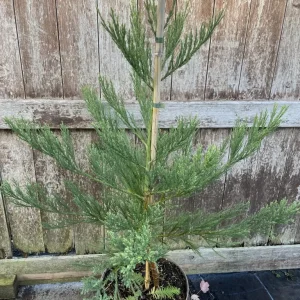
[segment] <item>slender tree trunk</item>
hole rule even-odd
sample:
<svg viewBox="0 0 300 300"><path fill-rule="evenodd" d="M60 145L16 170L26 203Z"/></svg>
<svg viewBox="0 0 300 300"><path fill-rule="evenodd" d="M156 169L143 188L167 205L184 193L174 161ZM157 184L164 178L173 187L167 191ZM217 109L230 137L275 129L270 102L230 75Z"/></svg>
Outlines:
<svg viewBox="0 0 300 300"><path fill-rule="evenodd" d="M154 87L153 96L152 126L151 135L151 148L150 165L153 165L155 163L156 155L157 144L158 130L158 117L159 107L161 96L161 68L163 49L164 30L165 20L165 8L166 0L158 0L157 13L157 20L155 53L154 62L154 68L153 89ZM145 287L146 289L150 289L151 278L152 277L154 285L157 288L159 285L159 276L157 268L155 263L146 261ZM150 202L146 205L153 203L153 195L149 195L151 196L145 200ZM150 277L150 271L152 276Z"/></svg>

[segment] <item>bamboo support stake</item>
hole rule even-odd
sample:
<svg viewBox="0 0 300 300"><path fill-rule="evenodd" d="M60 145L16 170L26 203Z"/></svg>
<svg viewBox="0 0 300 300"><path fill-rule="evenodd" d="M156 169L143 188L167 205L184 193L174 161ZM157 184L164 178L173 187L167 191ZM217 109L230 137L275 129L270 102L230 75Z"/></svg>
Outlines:
<svg viewBox="0 0 300 300"><path fill-rule="evenodd" d="M150 159L151 165L155 164L158 133L158 117L159 107L161 95L161 66L163 50L164 35L165 15L165 10L166 0L158 0L157 11L157 24L155 42L156 40L155 51L154 64L154 68L153 89L154 87L153 96L152 124L151 137L151 154ZM153 279L155 288L158 288L159 284L159 279L157 268L155 263L146 261L145 287L145 288L149 290L151 281L150 274L150 269ZM151 195L148 201L151 203L153 202L153 196Z"/></svg>
<svg viewBox="0 0 300 300"><path fill-rule="evenodd" d="M153 107L152 120L151 143L151 162L154 163L156 156L157 137L158 131L158 117L159 107L161 95L161 68L163 49L164 32L165 14L165 6L166 0L158 0L157 15L156 43L155 47L154 68L154 79L153 86L154 90L153 93Z"/></svg>

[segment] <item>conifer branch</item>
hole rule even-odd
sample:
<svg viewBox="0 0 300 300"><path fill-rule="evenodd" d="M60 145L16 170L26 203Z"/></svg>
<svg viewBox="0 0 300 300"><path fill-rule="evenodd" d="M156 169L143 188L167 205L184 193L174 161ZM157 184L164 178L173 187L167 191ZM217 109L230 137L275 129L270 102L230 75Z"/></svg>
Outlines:
<svg viewBox="0 0 300 300"><path fill-rule="evenodd" d="M110 15L110 21L105 21L99 10L98 11L101 21L102 26L109 34L135 72L136 72L148 87L152 89L152 57L150 44L146 37L146 33L139 13L135 7L131 4L130 19L130 29L127 29L125 25L121 23L118 17L112 9Z"/></svg>
<svg viewBox="0 0 300 300"><path fill-rule="evenodd" d="M223 10L207 24L202 24L202 26L194 32L192 31L185 35L183 39L179 42L177 41L178 32L175 39L170 39L170 44L173 46L165 46L168 48L173 49L174 45L177 45L179 43L179 48L178 51L173 51L170 60L167 70L165 74L162 78L162 81L168 77L177 70L189 62L190 60L203 44L209 40L213 33L215 29L219 24L223 18L224 14Z"/></svg>

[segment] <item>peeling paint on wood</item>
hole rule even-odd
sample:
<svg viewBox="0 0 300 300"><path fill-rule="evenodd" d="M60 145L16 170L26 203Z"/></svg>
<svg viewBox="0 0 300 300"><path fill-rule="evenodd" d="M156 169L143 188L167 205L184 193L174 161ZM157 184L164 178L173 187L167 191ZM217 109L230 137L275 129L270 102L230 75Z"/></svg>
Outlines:
<svg viewBox="0 0 300 300"><path fill-rule="evenodd" d="M31 148L11 133L7 131L0 131L0 167L3 181L11 181L15 179L17 182L24 186L28 181L35 181L35 177L33 160ZM14 247L26 253L39 252L44 252L44 247L41 223L40 212L36 209L17 207L10 202L9 199L4 199L6 203L7 213Z"/></svg>
<svg viewBox="0 0 300 300"><path fill-rule="evenodd" d="M200 120L199 128L232 128L238 118L247 121L249 125L252 123L254 116L266 110L271 111L277 102L279 108L283 105L288 105L289 108L282 121L280 127L300 127L299 110L300 112L300 102L289 101L206 101L201 101L197 102L164 102L165 107L160 110L160 117L159 124L160 128L170 128L176 126L177 121L180 116L185 118L196 117ZM35 99L33 100L20 100L16 101L4 100L1 101L0 119L0 129L7 129L8 127L4 121L4 117L23 117L26 119L48 124L52 128L58 128L62 122L70 128L85 129L92 128L92 119L86 108L84 101L78 100L41 100ZM138 125L142 127L143 123L138 105L134 103L128 103L127 108L132 113L136 120Z"/></svg>
<svg viewBox="0 0 300 300"><path fill-rule="evenodd" d="M206 87L205 99L235 99L237 96L240 76L242 65L246 36L251 0L229 0L225 1L221 0L217 0L215 10L218 11L225 7L225 17L215 32L212 37Z"/></svg>
<svg viewBox="0 0 300 300"><path fill-rule="evenodd" d="M191 60L188 64L175 72L172 77L172 90L171 99L176 101L180 100L182 101L199 99L204 99L206 77L209 52L209 40ZM190 13L185 30L186 34L190 29L194 29L196 25L198 29L203 22L207 22L213 15L214 1L198 0L190 0ZM180 10L184 5L185 1L178 1Z"/></svg>
<svg viewBox="0 0 300 300"><path fill-rule="evenodd" d="M59 35L63 82L64 98L73 98L77 99L81 97L81 87L84 85L90 85L98 90L99 90L98 76L99 72L98 34L97 13L95 0L57 0L57 8Z"/></svg>
<svg viewBox="0 0 300 300"><path fill-rule="evenodd" d="M21 0L15 0L16 18L20 47L21 59L23 67L25 86L25 92L27 97L62 97L62 87L61 70L58 37L56 14L55 0L42 0L38 1L30 0L25 1Z"/></svg>
<svg viewBox="0 0 300 300"><path fill-rule="evenodd" d="M297 7L296 1L289 0L288 3L284 22L276 68L275 70L274 79L272 86L272 91L271 95L272 99L291 99L300 100L300 37L299 33L300 23L300 0Z"/></svg>
<svg viewBox="0 0 300 300"><path fill-rule="evenodd" d="M252 0L251 5L251 9L244 56L239 89L239 98L246 99L268 99L270 95L273 76L280 39L286 4L286 0Z"/></svg>
<svg viewBox="0 0 300 300"><path fill-rule="evenodd" d="M1 35L0 52L0 97L16 98L20 97L24 97L24 90L21 66L18 44L18 40L16 28L14 10L13 5L13 1L9 0L2 0L0 3L0 31Z"/></svg>

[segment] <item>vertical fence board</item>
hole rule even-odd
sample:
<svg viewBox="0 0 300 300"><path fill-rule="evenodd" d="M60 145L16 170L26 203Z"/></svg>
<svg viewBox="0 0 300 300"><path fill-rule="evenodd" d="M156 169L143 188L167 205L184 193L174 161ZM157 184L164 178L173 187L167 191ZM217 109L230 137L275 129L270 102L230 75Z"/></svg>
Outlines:
<svg viewBox="0 0 300 300"><path fill-rule="evenodd" d="M237 97L238 88L243 57L250 6L251 0L229 0L225 1L221 0L216 0L216 11L221 10L224 6L226 7L224 19L218 27L212 37L206 89L205 99L231 99Z"/></svg>
<svg viewBox="0 0 300 300"><path fill-rule="evenodd" d="M280 45L277 63L274 78L271 97L274 99L299 100L300 98L300 45L299 31L300 25L300 7L295 5L295 0L289 0L288 2Z"/></svg>
<svg viewBox="0 0 300 300"><path fill-rule="evenodd" d="M7 98L5 97L12 98L24 97L24 90L21 66L18 44L18 39L16 29L14 12L12 0L2 0L0 3L0 31L1 35L0 52L0 97Z"/></svg>
<svg viewBox="0 0 300 300"><path fill-rule="evenodd" d="M11 182L14 178L19 184L23 185L30 181L34 181L35 179L33 158L32 155L32 150L15 136L11 133L6 131L0 131L0 160L2 179ZM6 203L7 211L14 247L26 253L37 252L43 252L44 250L43 236L42 232L41 223L40 212L36 209L17 207L10 203L9 199L5 199Z"/></svg>
<svg viewBox="0 0 300 300"><path fill-rule="evenodd" d="M60 48L62 69L64 96L66 98L80 98L81 96L80 90L82 86L88 84L99 90L98 76L99 72L98 34L97 13L95 0L57 0L57 8Z"/></svg>
<svg viewBox="0 0 300 300"><path fill-rule="evenodd" d="M222 208L222 203L224 190L225 178L225 174L218 179L212 183L202 191L198 193L191 197L192 203L192 211L195 210L200 209L206 212L219 212ZM224 140L228 137L230 130L226 129L200 129L200 134L197 140L197 144L198 148L201 145L205 151L207 150L210 145L214 145L221 146ZM198 246L203 246L207 245L206 241L200 239L200 245ZM227 161L227 157L225 154L224 161L225 162Z"/></svg>
<svg viewBox="0 0 300 300"><path fill-rule="evenodd" d="M175 72L172 78L172 87L171 100L179 101L195 99L204 99L206 77L209 51L209 40L194 56L188 64ZM190 0L190 14L187 23L185 33L190 29L195 29L195 26L200 27L201 23L208 21L213 15L214 1L196 0ZM179 10L184 6L185 1L179 1Z"/></svg>
<svg viewBox="0 0 300 300"><path fill-rule="evenodd" d="M142 17L143 23L145 24L146 28L146 33L152 46L152 53L156 52L155 51L155 38L153 33L151 30L147 20L148 20L147 12L145 8L145 1L143 0L137 0L138 5L138 9ZM170 100L171 90L171 76L168 77L168 78L161 82L161 100L164 101L168 101ZM173 2L173 0L166 0L166 14L171 10ZM163 75L166 71L166 67L161 71ZM167 15L166 16L167 19Z"/></svg>
<svg viewBox="0 0 300 300"><path fill-rule="evenodd" d="M11 245L10 237L8 229L8 227L6 219L5 209L2 196L0 192L0 259L6 258L12 256Z"/></svg>
<svg viewBox="0 0 300 300"><path fill-rule="evenodd" d="M238 163L227 175L226 185L224 199L224 206L238 203L244 201L250 201L250 212L258 211L260 208L272 201L276 201L278 196L278 189L284 168L286 152L284 147L285 141L285 130L280 130L275 133L267 137L263 142L260 150L251 157ZM257 235L243 241L247 244L254 245L264 245L268 243L269 236Z"/></svg>
<svg viewBox="0 0 300 300"><path fill-rule="evenodd" d="M35 167L36 181L45 187L50 195L58 193L61 195L67 196L65 190L63 183L63 171L56 165L54 160L48 156L38 151L34 150L34 159ZM49 229L51 230L43 229L43 235L45 248L48 253L64 253L68 251L73 245L73 234L71 228L65 228L61 229ZM41 213L42 223L53 223L57 222L62 221L64 217L59 215L45 212L42 211Z"/></svg>
<svg viewBox="0 0 300 300"><path fill-rule="evenodd" d="M74 231L75 247L77 255L78 254L95 253L99 253L103 252L104 244L104 227L95 225L83 223L75 226ZM99 137L91 130L87 131L79 130L72 132L72 137L74 142L74 146L76 153L76 158L80 166L83 170L88 171L89 169L89 164L87 154L87 150L89 145ZM101 189L101 185L90 181L83 177L75 176L74 178L79 182L80 187L92 196L99 199L99 190Z"/></svg>
<svg viewBox="0 0 300 300"><path fill-rule="evenodd" d="M30 0L26 1L20 0L15 0L17 27L19 36L21 57L23 66L25 86L25 93L28 98L43 97L62 97L62 87L61 70L58 37L56 14L55 0L42 0L38 1Z"/></svg>
<svg viewBox="0 0 300 300"><path fill-rule="evenodd" d="M280 38L282 26L286 5L286 1L282 0L252 0L246 44L240 82L239 91L239 97L245 99L268 99L270 95L273 76Z"/></svg>
<svg viewBox="0 0 300 300"><path fill-rule="evenodd" d="M225 176L218 179L210 185L204 190L195 196L194 199L193 207L197 209L204 209L205 211L212 212L220 211L222 207L222 201L224 190ZM230 131L227 129L200 129L200 135L197 140L197 144L198 148L201 145L205 151L207 150L210 145L220 146L228 136ZM224 157L224 163L227 159L227 157Z"/></svg>
<svg viewBox="0 0 300 300"><path fill-rule="evenodd" d="M104 29L100 23L99 28L99 45L100 67L100 74L105 76L113 81L115 87L117 92L124 97L125 100L132 101L134 98L133 93L133 89L130 76L131 68L129 64L125 59L118 48L114 43L108 33ZM109 1L99 1L99 10L101 14L106 21L110 21L109 15L112 7L116 13L119 17L120 22L123 22L128 25L130 21L130 1L124 0L111 0Z"/></svg>
<svg viewBox="0 0 300 300"><path fill-rule="evenodd" d="M225 186L222 204L222 209L227 208L233 205L243 202L251 201L251 195L252 191L251 182L251 174L255 157L251 157L246 159L239 162L233 166L231 170L228 171L226 175ZM245 239L234 239L227 241L229 244L236 245L243 245Z"/></svg>
<svg viewBox="0 0 300 300"><path fill-rule="evenodd" d="M281 146L284 150L285 155L284 158L284 167L282 171L282 177L275 177L279 181L278 194L277 198L280 200L286 198L289 202L297 200L300 200L300 132L299 127L294 129L284 129L285 134L284 139L281 144ZM275 229L274 236L270 241L274 244L288 244L299 243L299 240L297 240L297 233L299 229L300 216L298 216L295 222L289 225L279 226Z"/></svg>

